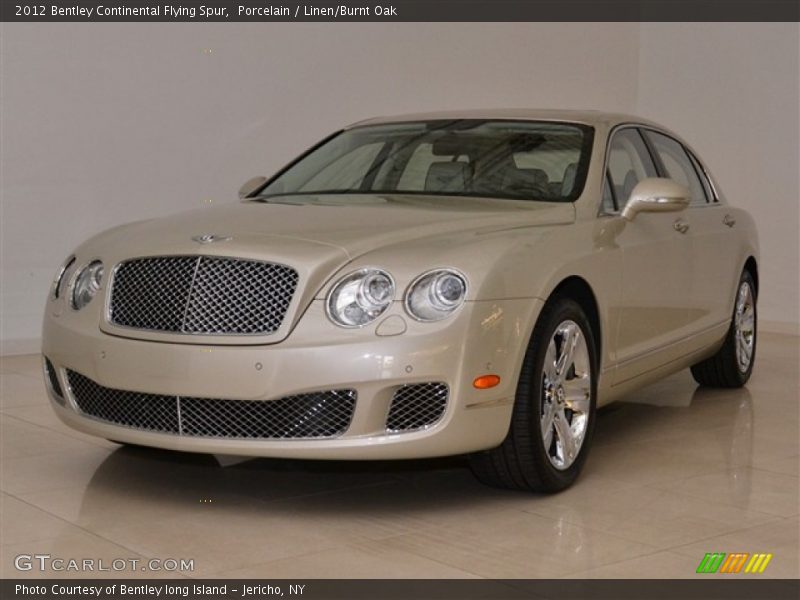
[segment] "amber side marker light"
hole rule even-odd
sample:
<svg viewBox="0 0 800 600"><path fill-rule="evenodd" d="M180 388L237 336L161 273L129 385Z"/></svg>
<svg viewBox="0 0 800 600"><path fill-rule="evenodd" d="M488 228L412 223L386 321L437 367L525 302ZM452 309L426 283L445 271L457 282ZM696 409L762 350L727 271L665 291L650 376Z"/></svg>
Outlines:
<svg viewBox="0 0 800 600"><path fill-rule="evenodd" d="M473 382L473 386L477 389L488 389L497 386L500 382L500 377L496 375L484 375L476 378Z"/></svg>

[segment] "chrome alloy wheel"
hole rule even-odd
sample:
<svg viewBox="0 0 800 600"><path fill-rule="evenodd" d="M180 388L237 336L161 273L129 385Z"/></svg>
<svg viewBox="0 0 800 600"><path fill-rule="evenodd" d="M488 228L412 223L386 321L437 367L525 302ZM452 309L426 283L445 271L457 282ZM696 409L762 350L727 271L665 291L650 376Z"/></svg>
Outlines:
<svg viewBox="0 0 800 600"><path fill-rule="evenodd" d="M741 373L746 373L751 365L755 341L755 312L753 292L748 281L742 281L738 291L734 318L736 359L738 368Z"/></svg>
<svg viewBox="0 0 800 600"><path fill-rule="evenodd" d="M591 404L592 377L589 353L586 340L579 326L573 320L565 320L556 329L549 342L543 365L542 384L541 431L544 447L551 463L556 469L564 470L570 467L578 456L587 431Z"/></svg>

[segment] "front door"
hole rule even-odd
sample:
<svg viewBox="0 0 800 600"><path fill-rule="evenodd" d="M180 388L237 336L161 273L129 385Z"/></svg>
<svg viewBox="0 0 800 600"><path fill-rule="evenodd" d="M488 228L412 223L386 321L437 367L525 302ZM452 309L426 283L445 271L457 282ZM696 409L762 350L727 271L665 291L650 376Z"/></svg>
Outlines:
<svg viewBox="0 0 800 600"><path fill-rule="evenodd" d="M622 258L621 288L616 314L611 316L616 325L616 370L613 381L617 385L680 356L679 341L687 337L692 293L691 238L686 232L684 212L671 213L640 213L630 222L619 217L616 239ZM614 200L614 211L621 212L636 184L644 178L658 176L657 170L639 130L630 126L615 132L609 148L607 182Z"/></svg>
<svg viewBox="0 0 800 600"><path fill-rule="evenodd" d="M688 315L692 332L698 334L730 321L733 301L736 291L731 285L739 282L740 258L727 255L731 248L736 246L730 242L736 224L729 207L717 202L703 169L695 157L677 140L655 131L645 131L650 142L664 175L686 186L690 192L690 205L685 214L692 245L693 271L692 283L693 301Z"/></svg>

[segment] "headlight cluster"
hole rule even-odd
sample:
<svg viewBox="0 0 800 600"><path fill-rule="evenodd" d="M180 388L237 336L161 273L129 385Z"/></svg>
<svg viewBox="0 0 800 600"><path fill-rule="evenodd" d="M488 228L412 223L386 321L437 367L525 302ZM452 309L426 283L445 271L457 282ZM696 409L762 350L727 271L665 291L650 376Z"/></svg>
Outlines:
<svg viewBox="0 0 800 600"><path fill-rule="evenodd" d="M367 268L349 274L340 279L329 293L326 303L328 315L334 323L343 327L354 328L366 325L378 318L394 301L396 292L394 280L388 272L380 269ZM467 285L465 277L458 272L450 269L440 269L425 273L416 279L409 287L405 295L405 304L407 312L416 320L428 322L436 321L446 318L462 305L466 297Z"/></svg>
<svg viewBox="0 0 800 600"><path fill-rule="evenodd" d="M103 262L95 260L79 268L75 277L70 276L77 259L73 254L58 269L51 288L51 299L56 300L64 296L68 285L71 281L69 298L72 309L79 310L88 305L100 289L104 272Z"/></svg>
<svg viewBox="0 0 800 600"><path fill-rule="evenodd" d="M334 322L343 327L360 327L367 324L375 319L389 307L394 298L395 290L394 282L390 275L384 271L376 269L364 269L348 275L341 279L329 294L327 305L329 315Z"/></svg>
<svg viewBox="0 0 800 600"><path fill-rule="evenodd" d="M466 282L463 276L453 270L437 270L422 275L411 285L406 296L406 308L413 317L421 321L429 322L444 319L457 309L464 301L466 294Z"/></svg>
<svg viewBox="0 0 800 600"><path fill-rule="evenodd" d="M102 262L98 261L93 261L81 269L78 274L73 285L71 302L74 309L79 310L86 306L95 296L100 288L104 271Z"/></svg>
<svg viewBox="0 0 800 600"><path fill-rule="evenodd" d="M75 256L69 256L59 268L53 281L51 289L51 297L55 300L61 297L65 281L68 280L68 273L76 260Z"/></svg>

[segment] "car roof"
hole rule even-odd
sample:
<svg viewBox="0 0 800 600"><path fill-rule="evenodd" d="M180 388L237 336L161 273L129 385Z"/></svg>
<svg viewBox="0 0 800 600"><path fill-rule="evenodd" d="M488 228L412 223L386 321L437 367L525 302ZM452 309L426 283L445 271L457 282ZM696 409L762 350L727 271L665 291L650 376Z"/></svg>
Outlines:
<svg viewBox="0 0 800 600"><path fill-rule="evenodd" d="M590 110L581 110L506 108L504 109L477 109L425 112L375 117L354 123L348 127L416 121L470 119L526 120L535 121L558 121L584 124L593 126L602 125L612 127L622 123L632 123L648 125L659 128L663 128L658 124L636 116L628 114Z"/></svg>

